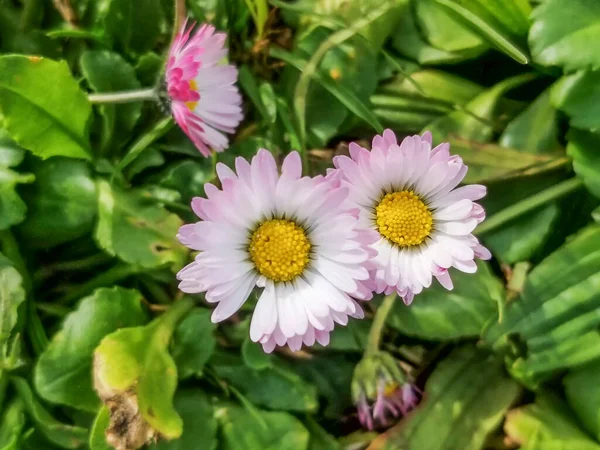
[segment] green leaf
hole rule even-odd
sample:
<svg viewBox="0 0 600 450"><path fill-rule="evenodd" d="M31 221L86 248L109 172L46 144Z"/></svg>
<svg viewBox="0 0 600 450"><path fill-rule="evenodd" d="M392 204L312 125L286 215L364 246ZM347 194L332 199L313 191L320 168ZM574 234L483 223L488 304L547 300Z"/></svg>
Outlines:
<svg viewBox="0 0 600 450"><path fill-rule="evenodd" d="M207 309L195 308L182 321L176 329L173 337L172 350L172 356L176 363L178 370L179 378L184 379L194 376L202 376L204 367L212 355L216 346L216 341L213 333L216 327L210 319L211 311Z"/></svg>
<svg viewBox="0 0 600 450"><path fill-rule="evenodd" d="M14 268L10 260L0 254L0 374L4 366L8 364L7 359L9 356L10 343L13 330L18 322L18 312L19 306L26 300L26 295L21 274Z"/></svg>
<svg viewBox="0 0 600 450"><path fill-rule="evenodd" d="M392 42L393 47L401 54L407 57L415 60L420 64L446 64L459 62L477 56L486 47L477 45L475 48L468 48L460 51L452 52L442 50L433 46L422 37L419 30L419 25L411 7L405 13L401 15L400 21L397 26L397 30L394 34Z"/></svg>
<svg viewBox="0 0 600 450"><path fill-rule="evenodd" d="M241 87L265 121L270 121L270 114L262 100L257 80L252 72L247 65L242 65L239 69L238 79Z"/></svg>
<svg viewBox="0 0 600 450"><path fill-rule="evenodd" d="M595 442L583 431L579 428L568 408L562 401L550 394L542 394L537 397L535 403L510 411L507 415L504 427L507 435L514 442L521 445L521 450L600 450L600 445Z"/></svg>
<svg viewBox="0 0 600 450"><path fill-rule="evenodd" d="M207 162L199 162L188 159L170 165L157 177L156 181L163 187L176 190L181 194L182 202L186 204L190 203L194 196L204 196L204 184L211 181L214 176L212 166Z"/></svg>
<svg viewBox="0 0 600 450"><path fill-rule="evenodd" d="M560 144L558 141L559 130L558 126L557 113L550 101L550 91L546 90L530 105L521 113L514 118L506 127L499 139L499 143L501 146L520 150L521 151L533 153L552 153L560 149Z"/></svg>
<svg viewBox="0 0 600 450"><path fill-rule="evenodd" d="M533 58L536 63L547 66L561 66L568 72L580 69L590 68L595 69L600 67L600 55L591 44L600 38L600 4L595 0L545 0L533 12L533 23L529 36L529 42Z"/></svg>
<svg viewBox="0 0 600 450"><path fill-rule="evenodd" d="M345 411L352 407L352 403L350 387L355 366L357 362L355 355L351 355L339 352L329 352L319 355L314 355L311 359L301 360L295 360L290 363L295 372L303 378L307 384L316 387L318 394L324 401L325 406L324 417L331 419L336 419L343 415ZM340 330L335 330L334 336Z"/></svg>
<svg viewBox="0 0 600 450"><path fill-rule="evenodd" d="M567 147L567 153L573 160L573 167L578 176L582 178L588 190L597 197L600 197L600 154L598 151L600 144L600 133L594 133L575 129L571 129L567 135L568 144Z"/></svg>
<svg viewBox="0 0 600 450"><path fill-rule="evenodd" d="M109 427L110 419L110 413L107 407L104 406L99 409L91 430L89 440L89 444L90 450L111 450L114 448L106 442L105 430Z"/></svg>
<svg viewBox="0 0 600 450"><path fill-rule="evenodd" d="M407 308L399 298L388 318L387 324L395 328L403 334L429 340L435 340L454 339L466 337L478 337L482 331L485 324L497 318L497 305L503 303L505 294L502 284L491 272L487 264L479 262L477 275L467 274L457 271L451 273L455 288L450 292L437 284L423 292L411 306Z"/></svg>
<svg viewBox="0 0 600 450"><path fill-rule="evenodd" d="M163 69L164 63L163 58L156 53L153 52L149 52L144 54L139 58L135 67L136 76L137 78L143 86L151 86L156 85L162 69Z"/></svg>
<svg viewBox="0 0 600 450"><path fill-rule="evenodd" d="M125 191L105 181L99 181L98 186L99 219L95 233L95 237L100 246L111 255L115 255L124 261L128 263L150 268L168 264L179 267L184 264L187 252L177 241L175 237L182 222L178 217L148 199L148 194L143 191L130 190Z"/></svg>
<svg viewBox="0 0 600 450"><path fill-rule="evenodd" d="M308 416L304 420L304 424L310 432L310 440L308 450L340 450L341 446L332 435L328 434L314 419Z"/></svg>
<svg viewBox="0 0 600 450"><path fill-rule="evenodd" d="M83 73L92 89L96 92L113 92L140 89L141 85L137 79L133 68L119 54L108 51L87 51L82 54L80 64ZM100 147L101 153L105 153L109 147L114 150L131 138L131 133L141 115L142 103L138 101L124 104L106 104L98 106L102 117L102 129Z"/></svg>
<svg viewBox="0 0 600 450"><path fill-rule="evenodd" d="M91 107L86 97L72 77L66 62L57 62L44 58L13 55L0 56L0 110L4 118L4 125L13 139L23 147L43 158L60 155L75 158L91 159L87 133L87 127L91 112Z"/></svg>
<svg viewBox="0 0 600 450"><path fill-rule="evenodd" d="M479 142L490 142L497 124L501 100L505 93L535 79L535 74L522 74L504 80L480 94L462 108L432 122L425 130L431 131L437 143L446 140L450 137L458 137Z"/></svg>
<svg viewBox="0 0 600 450"><path fill-rule="evenodd" d="M36 180L24 194L29 210L28 216L19 229L27 244L35 248L48 248L70 241L87 233L91 230L97 209L96 200L96 187L89 167L85 162L62 158L53 158L44 162L36 160L32 167Z"/></svg>
<svg viewBox="0 0 600 450"><path fill-rule="evenodd" d="M483 0L434 0L439 4L445 7L447 11L461 23L480 37L521 64L527 64L529 60L526 48L519 43L519 35L524 36L528 30L528 16L531 9L528 2L521 0L517 2L511 0L504 2L491 2Z"/></svg>
<svg viewBox="0 0 600 450"><path fill-rule="evenodd" d="M384 125L392 128L396 131L404 130L408 133L417 133L436 118L446 115L458 107L463 106L483 91L482 87L463 78L445 72L427 69L414 72L409 75L397 75L394 79L379 87L375 93L370 99L374 107L374 112Z"/></svg>
<svg viewBox="0 0 600 450"><path fill-rule="evenodd" d="M424 396L419 407L400 423L384 434L374 440L371 447L383 450L401 449L408 450L441 449L448 450L480 450L483 446L487 435L501 423L505 412L516 398L520 390L517 384L503 373L501 365L491 354L468 347L463 347L454 351L442 362L438 364L426 383Z"/></svg>
<svg viewBox="0 0 600 450"><path fill-rule="evenodd" d="M244 362L249 368L257 370L262 370L272 366L271 355L264 352L261 345L250 340L247 336L242 345L241 350L242 357Z"/></svg>
<svg viewBox="0 0 600 450"><path fill-rule="evenodd" d="M183 433L181 437L175 440L169 441L162 441L149 447L150 449L163 450L188 450L196 448L204 450L215 450L218 444L217 437L217 422L214 416L214 409L208 398L207 394L198 389L187 388L179 390L176 394L174 400L175 409L181 417L183 421Z"/></svg>
<svg viewBox="0 0 600 450"><path fill-rule="evenodd" d="M19 441L25 425L24 406L22 401L18 398L15 398L8 406L4 408L4 412L1 419L0 428L0 449L5 450L20 450Z"/></svg>
<svg viewBox="0 0 600 450"><path fill-rule="evenodd" d="M578 366L600 358L600 335L597 330L600 322L597 312L600 301L599 289L600 283L600 225L587 227L543 261L530 273L520 297L508 304L502 323L493 323L484 335L486 341L496 349L507 351L507 363L513 376L530 386L535 386L541 381L548 378L557 370Z"/></svg>
<svg viewBox="0 0 600 450"><path fill-rule="evenodd" d="M105 337L95 351L94 360L94 386L103 401L111 410L111 435L127 442L131 439L142 444L157 434L167 439L174 439L180 437L182 432L182 421L174 408L172 403L177 384L177 368L168 351L168 346L177 324L191 309L193 302L187 298L174 303L167 312L146 326L121 329ZM123 434L123 423L136 423L138 427L132 426Z"/></svg>
<svg viewBox="0 0 600 450"><path fill-rule="evenodd" d="M97 410L100 404L97 394L93 391L92 366L94 350L105 336L121 328L142 325L147 321L147 315L142 306L142 297L139 292L118 287L97 289L93 294L83 299L77 308L67 316L60 331L53 336L49 345L39 358L35 371L35 386L38 393L46 400L93 412Z"/></svg>
<svg viewBox="0 0 600 450"><path fill-rule="evenodd" d="M435 0L419 0L413 2L418 26L421 30L426 41L436 48L448 52L458 52L467 50L474 53L481 53L488 45L478 36L451 15L446 8L442 6Z"/></svg>
<svg viewBox="0 0 600 450"><path fill-rule="evenodd" d="M18 377L12 377L11 380L14 387L23 403L28 414L38 430L51 442L61 447L69 449L76 449L83 445L87 440L88 431L84 428L65 424L56 420L42 405L35 397L31 388L25 379Z"/></svg>
<svg viewBox="0 0 600 450"><path fill-rule="evenodd" d="M220 426L222 438L220 442L220 449L225 450L304 450L308 449L309 434L300 421L289 414L282 412L272 412L260 411L260 422L250 413L241 407L233 405L225 405L217 409L216 416Z"/></svg>
<svg viewBox="0 0 600 450"><path fill-rule="evenodd" d="M269 124L273 124L277 117L277 107L275 93L271 84L264 81L260 86L259 91L262 103L264 104L267 115L265 118Z"/></svg>
<svg viewBox="0 0 600 450"><path fill-rule="evenodd" d="M160 151L154 148L149 147L125 169L125 173L128 180L150 168L163 166L165 163L165 159Z"/></svg>
<svg viewBox="0 0 600 450"><path fill-rule="evenodd" d="M568 403L575 412L580 424L593 436L598 440L600 437L600 387L597 382L597 378L600 368L600 363L597 362L592 364L576 369L570 371L563 380L565 388L565 392Z"/></svg>
<svg viewBox="0 0 600 450"><path fill-rule="evenodd" d="M271 367L261 370L255 370L248 367L240 357L233 354L221 351L215 353L210 361L210 365L214 370L218 377L223 379L235 387L252 403L272 409L295 411L315 411L318 405L316 391L313 386L308 385L292 370L281 360L273 358Z"/></svg>
<svg viewBox="0 0 600 450"><path fill-rule="evenodd" d="M9 138L5 130L0 129L0 230L6 229L23 221L27 210L26 205L16 191L17 185L24 183L32 183L35 177L30 174L20 174L8 168L19 165L22 161L24 157L24 150L19 147L13 140Z"/></svg>
<svg viewBox="0 0 600 450"><path fill-rule="evenodd" d="M564 112L569 116L571 126L596 131L600 128L600 72L590 71L580 71L573 74L562 78L552 87L551 94L551 99L554 106Z"/></svg>

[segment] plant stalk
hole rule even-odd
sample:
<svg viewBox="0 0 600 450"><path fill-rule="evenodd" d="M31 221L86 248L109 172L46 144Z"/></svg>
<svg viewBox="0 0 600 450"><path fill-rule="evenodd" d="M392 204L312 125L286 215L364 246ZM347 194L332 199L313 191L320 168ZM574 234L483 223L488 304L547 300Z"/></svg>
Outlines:
<svg viewBox="0 0 600 450"><path fill-rule="evenodd" d="M89 94L88 97L89 101L93 104L114 103L126 103L138 101L155 100L158 98L154 88L148 88L137 90L116 92L110 93L103 93Z"/></svg>
<svg viewBox="0 0 600 450"><path fill-rule="evenodd" d="M377 310L372 324L369 333L367 344L365 351L365 356L374 354L379 351L379 349L381 338L388 316L392 309L397 299L397 293L395 292L387 296L386 296Z"/></svg>

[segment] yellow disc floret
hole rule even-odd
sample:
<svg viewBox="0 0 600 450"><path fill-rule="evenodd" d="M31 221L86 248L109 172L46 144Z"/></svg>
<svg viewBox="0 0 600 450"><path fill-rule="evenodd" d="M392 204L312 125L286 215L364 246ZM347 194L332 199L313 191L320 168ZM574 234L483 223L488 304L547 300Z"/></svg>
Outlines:
<svg viewBox="0 0 600 450"><path fill-rule="evenodd" d="M413 191L407 190L390 193L386 194L375 208L376 224L381 235L401 247L407 247L416 246L422 243L429 235L432 229L433 223L432 213Z"/></svg>
<svg viewBox="0 0 600 450"><path fill-rule="evenodd" d="M198 102L196 101L187 101L189 102L185 102L185 104L189 110L193 112L194 111L196 107ZM189 88L193 91L198 91L198 88L195 80L190 80L189 83Z"/></svg>
<svg viewBox="0 0 600 450"><path fill-rule="evenodd" d="M261 224L252 235L248 250L258 272L274 281L281 282L290 281L302 273L309 261L311 246L304 230L294 222L288 220L272 219Z"/></svg>

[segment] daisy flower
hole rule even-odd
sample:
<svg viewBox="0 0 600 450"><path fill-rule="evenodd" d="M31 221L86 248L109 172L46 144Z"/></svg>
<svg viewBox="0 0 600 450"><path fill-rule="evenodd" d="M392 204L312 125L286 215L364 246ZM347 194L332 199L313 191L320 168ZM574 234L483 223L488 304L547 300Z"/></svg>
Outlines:
<svg viewBox="0 0 600 450"><path fill-rule="evenodd" d="M370 430L389 426L401 415L405 415L415 407L420 402L421 392L410 380L410 376L402 370L397 362L388 352L379 351L373 354L368 354L359 362L355 368L351 385L352 397L355 403L359 420L362 426Z"/></svg>
<svg viewBox="0 0 600 450"><path fill-rule="evenodd" d="M485 196L486 188L481 185L458 186L467 172L467 167L459 156L451 155L449 143L444 143L432 149L432 134L406 137L399 146L393 132L387 129L382 135L374 137L371 152L355 143L350 144L350 157L340 156L334 158L334 165L342 174L351 191L351 199L359 206L360 226L376 231L380 237L374 246L378 253L374 261L376 268L371 273L372 288L378 293L384 292L388 294L396 290L406 304L410 304L414 296L431 285L433 277L449 291L454 287L448 270L452 267L470 274L478 270L474 258L488 259L492 256L471 233L485 217L484 209L475 201Z"/></svg>
<svg viewBox="0 0 600 450"><path fill-rule="evenodd" d="M191 206L201 221L181 227L178 237L183 244L199 252L194 261L179 272L180 289L187 293L205 292L206 301L217 304L212 316L213 323L225 320L241 308L256 286L262 288L251 321L250 336L253 341L261 343L265 352L271 352L276 345L286 345L296 352L304 344L310 346L317 342L326 346L335 323L345 325L350 317L363 318L363 312L356 300L370 300L372 292L363 282L369 278L369 262L375 254L369 245L379 238L376 233L358 228L358 212L348 200L348 190L333 178L301 177L301 161L297 152L290 153L284 160L280 175L272 153L263 149L249 162L239 156L235 162L236 173L222 163L216 166L222 189L210 184L205 185L206 198L195 198Z"/></svg>
<svg viewBox="0 0 600 450"><path fill-rule="evenodd" d="M193 34L194 23L188 27L186 22L176 37L170 49L165 76L166 88L171 111L176 122L189 137L204 156L209 156L211 149L221 153L228 145L228 140L224 133L233 133L243 117L241 106L242 99L235 84L238 74L237 69L232 65L217 64L228 54L225 47L226 33L215 33L215 27L203 23Z"/></svg>

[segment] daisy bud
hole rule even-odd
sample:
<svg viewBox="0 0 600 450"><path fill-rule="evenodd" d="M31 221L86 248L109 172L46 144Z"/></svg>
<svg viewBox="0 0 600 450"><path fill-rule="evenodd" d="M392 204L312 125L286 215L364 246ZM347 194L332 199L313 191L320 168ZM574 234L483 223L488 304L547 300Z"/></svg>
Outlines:
<svg viewBox="0 0 600 450"><path fill-rule="evenodd" d="M451 155L449 143L444 143L432 149L431 133L406 137L399 145L392 130L386 130L383 135L374 137L370 151L352 142L349 147L350 155L334 157L334 164L350 189L350 197L358 207L361 224L379 235L374 246L378 253L374 261L375 269L370 272L372 287L377 293L391 294L395 289L407 305L411 303L415 295L431 285L433 277L449 291L453 288L449 270L453 268L470 274L478 270L474 258L489 259L491 255L472 233L485 217L485 211L476 201L485 196L486 188L480 184L457 187L467 173L467 167L459 156Z"/></svg>
<svg viewBox="0 0 600 450"><path fill-rule="evenodd" d="M206 198L194 198L192 208L201 221L181 227L178 237L183 244L199 252L194 261L179 272L179 288L186 293L205 293L206 300L217 305L212 315L213 322L223 321L238 311L256 287L262 288L251 322L250 338L261 344L265 352L271 352L277 346L288 345L293 352L317 342L326 346L335 324L346 325L350 317L363 318L363 311L357 300L370 300L373 292L364 284L369 277L370 261L375 254L370 245L378 237L375 233L361 229L354 205L348 202L348 189L328 177L301 177L301 159L296 151L285 157L280 174L275 160L269 151L261 149L250 163L240 156L235 161L236 172L221 163L216 166L222 189L210 184L205 185Z"/></svg>
<svg viewBox="0 0 600 450"><path fill-rule="evenodd" d="M409 382L407 377L393 358L386 352L380 351L374 354L365 357L355 368L352 383L352 397L357 409L358 417L363 427L370 430L390 426L397 417L406 414L418 404L420 397L418 388Z"/></svg>
<svg viewBox="0 0 600 450"><path fill-rule="evenodd" d="M228 147L228 140L224 133L233 133L243 118L241 106L242 100L236 85L238 70L232 65L218 63L227 55L227 49L224 47L227 35L223 33L217 33L212 25L203 24L193 33L194 23L188 27L186 21L174 41L169 52L161 98L166 99L175 120L180 127L190 138L202 154L208 158L211 150L220 152Z"/></svg>

